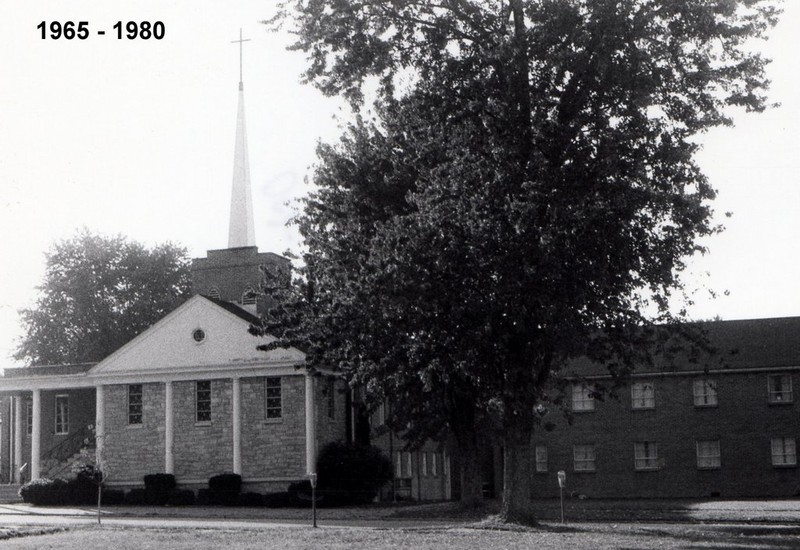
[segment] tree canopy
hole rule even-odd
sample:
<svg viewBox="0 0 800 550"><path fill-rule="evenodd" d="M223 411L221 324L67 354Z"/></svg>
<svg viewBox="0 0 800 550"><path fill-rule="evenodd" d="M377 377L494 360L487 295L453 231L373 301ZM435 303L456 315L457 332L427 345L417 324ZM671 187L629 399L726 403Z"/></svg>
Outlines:
<svg viewBox="0 0 800 550"><path fill-rule="evenodd" d="M571 358L586 357L606 365L614 378L623 379L638 362L649 360L641 327L682 317L671 309L672 296L681 291L686 258L705 250L698 240L716 232L710 204L716 193L695 163L696 136L711 127L729 124L732 106L759 112L766 107L765 61L746 42L764 35L779 13L770 2L755 0L471 0L350 2L343 0L288 1L279 20L294 21L298 48L310 55L306 79L328 94L343 94L358 106L372 82L378 82L375 119L354 125L338 147L322 147L312 192L297 219L307 247L305 276L294 289L297 298L269 327L290 342L306 341L310 362L336 367L377 394L391 395L412 435L429 436L476 411L498 418L505 450L504 517L521 521L531 513L527 485L535 405L554 397L570 373L564 368Z"/></svg>
<svg viewBox="0 0 800 550"><path fill-rule="evenodd" d="M189 298L191 287L189 263L185 249L172 244L163 244L149 248L120 236L110 237L95 235L83 230L71 238L55 243L46 254L46 272L34 307L20 311L24 333L13 356L29 365L43 365L94 362L104 358Z"/></svg>

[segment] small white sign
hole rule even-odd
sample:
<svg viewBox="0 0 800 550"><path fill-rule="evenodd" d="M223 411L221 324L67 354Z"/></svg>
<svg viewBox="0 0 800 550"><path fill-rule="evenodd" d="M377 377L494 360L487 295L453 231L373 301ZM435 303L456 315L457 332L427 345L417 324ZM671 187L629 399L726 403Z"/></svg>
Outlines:
<svg viewBox="0 0 800 550"><path fill-rule="evenodd" d="M564 488L565 487L566 479L566 475L565 471L562 470L557 472L558 483L560 488Z"/></svg>

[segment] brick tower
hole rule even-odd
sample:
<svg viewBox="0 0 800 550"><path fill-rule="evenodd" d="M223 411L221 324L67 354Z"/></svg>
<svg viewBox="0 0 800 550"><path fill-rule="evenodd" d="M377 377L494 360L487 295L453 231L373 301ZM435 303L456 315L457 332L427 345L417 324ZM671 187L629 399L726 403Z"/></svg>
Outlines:
<svg viewBox="0 0 800 550"><path fill-rule="evenodd" d="M253 208L251 191L243 92L241 45L248 39L242 39L240 30L240 38L236 41L240 46L240 74L232 188L231 195L228 248L207 251L207 257L192 259L192 276L194 293L217 299L235 303L252 313L262 313L267 306L267 301L260 291L265 271L270 276L289 276L290 264L288 259L270 252L259 252L255 242Z"/></svg>

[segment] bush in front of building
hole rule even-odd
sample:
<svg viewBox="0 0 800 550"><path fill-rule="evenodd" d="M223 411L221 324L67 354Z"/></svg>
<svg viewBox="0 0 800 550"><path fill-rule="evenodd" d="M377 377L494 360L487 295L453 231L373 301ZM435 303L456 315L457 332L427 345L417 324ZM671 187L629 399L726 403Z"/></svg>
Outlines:
<svg viewBox="0 0 800 550"><path fill-rule="evenodd" d="M154 505L167 505L171 493L177 486L174 474L160 473L145 475L143 479L146 493L145 498L147 504Z"/></svg>
<svg viewBox="0 0 800 550"><path fill-rule="evenodd" d="M190 489L173 489L168 493L167 505L172 506L187 506L196 504L196 499L194 491Z"/></svg>
<svg viewBox="0 0 800 550"><path fill-rule="evenodd" d="M264 506L264 495L254 492L246 492L238 495L237 505L241 507L260 507Z"/></svg>
<svg viewBox="0 0 800 550"><path fill-rule="evenodd" d="M263 494L263 506L270 508L283 508L292 507L293 505L289 492L275 492L271 493Z"/></svg>
<svg viewBox="0 0 800 550"><path fill-rule="evenodd" d="M68 482L63 479L59 479L40 478L29 481L20 488L19 493L24 502L36 505L44 505L42 506L68 504Z"/></svg>
<svg viewBox="0 0 800 550"><path fill-rule="evenodd" d="M131 506L142 506L147 504L147 493L146 489L142 488L133 488L126 493L124 499L124 504Z"/></svg>
<svg viewBox="0 0 800 550"><path fill-rule="evenodd" d="M214 476L209 479L210 504L215 505L233 506L237 505L242 485L242 479L240 474L227 473Z"/></svg>
<svg viewBox="0 0 800 550"><path fill-rule="evenodd" d="M125 501L125 491L121 489L105 489L105 487L102 491L102 501L103 505L122 505Z"/></svg>
<svg viewBox="0 0 800 550"><path fill-rule="evenodd" d="M92 505L97 503L97 491L102 479L102 473L92 467L84 467L77 474L76 478L68 481L58 478L54 479L42 478L29 481L20 488L19 494L25 502L37 505Z"/></svg>
<svg viewBox="0 0 800 550"><path fill-rule="evenodd" d="M318 484L317 494L321 497L317 504L324 506L346 506L370 503L375 499L381 487L393 478L392 464L388 457L377 447L352 443L332 442L323 447L318 456L317 462Z"/></svg>

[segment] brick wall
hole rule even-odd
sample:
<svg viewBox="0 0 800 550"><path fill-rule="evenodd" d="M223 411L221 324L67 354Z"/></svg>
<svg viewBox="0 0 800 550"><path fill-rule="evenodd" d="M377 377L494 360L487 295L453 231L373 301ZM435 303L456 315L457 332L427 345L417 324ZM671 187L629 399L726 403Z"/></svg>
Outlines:
<svg viewBox="0 0 800 550"><path fill-rule="evenodd" d="M595 412L576 413L571 428L554 410L547 419L556 421L557 428L551 432L539 431L533 438L534 444L546 445L548 452L548 473L533 475L533 491L536 496L557 496L556 471L567 471L568 490L594 497L708 497L715 494L724 497L790 496L800 494L800 475L797 467L779 468L771 464L771 437L793 437L800 443L800 415L798 411L798 374L792 374L796 402L778 405L769 404L767 397L767 373L735 373L711 376L718 385L718 406L704 408L693 405L693 376L674 376L637 379L655 384L655 409L632 410L630 390L621 389L619 401L597 402ZM637 471L634 467L634 443L638 441L652 441L658 444L659 468L653 471ZM696 443L700 440L720 440L721 468L703 471L697 467ZM596 472L574 472L573 445L591 444L595 446Z"/></svg>

